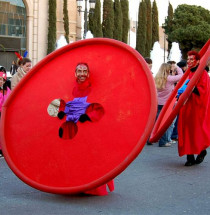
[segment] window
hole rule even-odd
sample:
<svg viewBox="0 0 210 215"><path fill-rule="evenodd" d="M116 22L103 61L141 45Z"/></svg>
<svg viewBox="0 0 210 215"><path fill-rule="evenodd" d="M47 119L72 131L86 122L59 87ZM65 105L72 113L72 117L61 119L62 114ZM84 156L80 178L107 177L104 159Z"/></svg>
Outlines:
<svg viewBox="0 0 210 215"><path fill-rule="evenodd" d="M26 37L26 11L25 6L22 0L2 0L4 1L0 1L0 17L1 21L0 28L0 36L2 35L6 36L25 37Z"/></svg>

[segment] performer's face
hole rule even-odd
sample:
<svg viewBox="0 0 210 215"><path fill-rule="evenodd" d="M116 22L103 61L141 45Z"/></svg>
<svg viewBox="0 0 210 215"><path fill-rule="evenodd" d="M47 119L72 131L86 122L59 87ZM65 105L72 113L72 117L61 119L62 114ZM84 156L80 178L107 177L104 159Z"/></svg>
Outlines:
<svg viewBox="0 0 210 215"><path fill-rule="evenodd" d="M87 66L83 64L79 64L76 69L75 76L80 83L86 81L86 80L89 76L89 72Z"/></svg>
<svg viewBox="0 0 210 215"><path fill-rule="evenodd" d="M199 61L198 59L197 61L194 55L189 55L191 56L188 56L187 60L187 64L189 68L193 68L198 65Z"/></svg>

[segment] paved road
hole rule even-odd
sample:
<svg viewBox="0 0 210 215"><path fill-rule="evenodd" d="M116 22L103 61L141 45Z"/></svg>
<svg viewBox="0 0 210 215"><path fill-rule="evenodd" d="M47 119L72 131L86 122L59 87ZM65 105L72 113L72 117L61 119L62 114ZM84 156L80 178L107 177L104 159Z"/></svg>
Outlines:
<svg viewBox="0 0 210 215"><path fill-rule="evenodd" d="M48 194L34 189L25 184L14 175L8 167L4 159L0 159L0 215L79 215L184 215L206 215L210 214L210 149L208 149L208 154L202 164L190 167L184 167L185 157L178 157L176 143L172 147L166 148L160 148L156 145L150 146L145 146L142 152L134 162L120 175L115 180L115 191L107 196L100 197L94 196L71 196Z"/></svg>

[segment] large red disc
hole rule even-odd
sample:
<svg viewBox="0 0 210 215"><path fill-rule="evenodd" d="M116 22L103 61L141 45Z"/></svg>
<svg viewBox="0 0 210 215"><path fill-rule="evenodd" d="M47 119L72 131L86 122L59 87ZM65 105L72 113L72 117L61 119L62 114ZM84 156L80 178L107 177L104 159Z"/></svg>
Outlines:
<svg viewBox="0 0 210 215"><path fill-rule="evenodd" d="M190 72L189 68L185 73L174 89L160 113L160 114L155 124L150 137L150 142L156 142L160 139L167 129L170 126L177 115L180 109L184 104L187 100L202 74L206 66L209 59L210 53L210 38L199 53L201 57L201 59L198 68L189 83L188 86L184 92L180 97L178 101L177 101L176 97L178 89L181 87L187 78Z"/></svg>
<svg viewBox="0 0 210 215"><path fill-rule="evenodd" d="M7 163L16 175L26 183L33 187L43 191L55 193L77 193L92 189L105 183L117 176L134 160L141 151L147 140L153 127L156 114L157 104L155 85L150 70L141 55L124 43L109 39L88 39L68 45L52 53L40 62L25 76L14 90L3 107L2 119L3 149ZM77 123L77 133L74 138L65 140L60 138L58 134L58 129L65 121L49 115L47 111L48 105L55 99L62 99L69 102L73 99L72 92L75 82L75 67L80 62L85 62L89 64L92 87L91 91L86 102L102 104L105 112L104 116L97 122Z"/></svg>

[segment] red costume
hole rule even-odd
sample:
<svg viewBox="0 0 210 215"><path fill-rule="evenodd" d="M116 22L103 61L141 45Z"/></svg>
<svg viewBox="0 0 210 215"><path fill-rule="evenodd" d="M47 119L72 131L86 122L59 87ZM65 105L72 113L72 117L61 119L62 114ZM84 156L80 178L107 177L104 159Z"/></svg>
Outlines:
<svg viewBox="0 0 210 215"><path fill-rule="evenodd" d="M85 81L79 84L76 81L76 85L74 88L72 93L76 100L68 102L67 103L63 100L61 100L59 110L59 112L70 116L67 116L66 121L61 126L62 131L59 130L59 136L63 138L64 139L72 139L77 134L78 130L77 121L84 122L88 120L92 122L95 122L100 120L104 114L104 108L98 103L93 103L91 104L86 102L89 93L90 93L91 89L91 85L88 79ZM59 114L58 116L61 120L64 116L63 114L60 118ZM81 116L83 115L87 115L86 116ZM83 119L79 117L83 117Z"/></svg>
<svg viewBox="0 0 210 215"><path fill-rule="evenodd" d="M113 190L110 181L124 171L141 152L150 133L155 120L157 103L156 92L153 78L144 60L140 54L129 46L119 41L106 38L96 38L74 42L54 52L38 63L21 81L11 94L3 108L1 126L2 139L5 158L12 171L27 184L39 190L57 194L75 194L79 193L108 194L104 188L108 186ZM100 120L96 122L103 112L97 115L99 105L87 110L71 123L78 125L78 132L75 137L69 140L63 140L58 133L60 126L67 120L60 113L62 121L54 116L56 112L50 112L47 107L53 107L57 112L58 100L70 101L86 97L89 104L96 102L104 108L104 114ZM90 62L91 93L78 93L87 87L75 83L75 77L85 85L84 81L88 74L87 70L82 66L75 71L76 62ZM91 118L86 123L80 119L84 116ZM76 94L71 95L74 86ZM63 71L62 76L59 71ZM101 191L97 193L93 191Z"/></svg>
<svg viewBox="0 0 210 215"><path fill-rule="evenodd" d="M178 146L179 156L187 155L192 154L200 154L200 152L210 146L210 88L210 79L207 72L203 70L203 73L196 86L197 90L196 89L197 93L192 92L192 93L185 104L181 109L179 113L178 130L179 139L178 142ZM193 67L189 75L189 79L191 79L195 72L198 67Z"/></svg>
<svg viewBox="0 0 210 215"><path fill-rule="evenodd" d="M104 111L103 106L97 103L91 103L87 108L85 112L86 116L87 115L91 122L95 122L100 120L104 114ZM81 83L77 83L79 82L77 81L72 93L74 97L79 98L87 96L91 91L91 84L89 78L87 78L87 80ZM107 189L108 187L110 192L114 191L114 180L112 180L107 183L100 186L94 189L89 190L84 192L85 194L103 196L108 194L108 193ZM76 123L70 121L68 122L64 122L61 127L63 131L62 134L64 139L72 139L76 134L78 130ZM61 100L59 111L63 111L65 108L66 104L64 100Z"/></svg>

